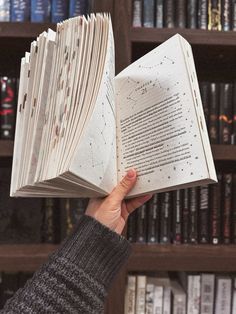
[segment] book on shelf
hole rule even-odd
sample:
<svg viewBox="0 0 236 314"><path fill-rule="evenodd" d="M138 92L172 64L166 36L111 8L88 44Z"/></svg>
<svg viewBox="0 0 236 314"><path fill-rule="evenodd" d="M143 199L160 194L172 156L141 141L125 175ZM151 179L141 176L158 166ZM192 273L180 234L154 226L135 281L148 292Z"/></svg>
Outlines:
<svg viewBox="0 0 236 314"><path fill-rule="evenodd" d="M118 75L114 77L114 45L111 21L107 14L92 15L88 18L77 17L58 24L56 33L50 30L41 34L31 45L31 51L22 58L18 103L11 190L11 196L52 197L85 197L104 196L109 194L130 167L134 167L138 173L137 184L128 196L131 197L157 191L161 192L215 182L217 180L203 112L198 84L191 47L183 37L177 34L129 66Z"/></svg>
<svg viewBox="0 0 236 314"><path fill-rule="evenodd" d="M10 14L10 18L11 22L22 22L29 21L30 19L30 0L13 0L11 1Z"/></svg>
<svg viewBox="0 0 236 314"><path fill-rule="evenodd" d="M50 0L31 0L30 6L31 10L31 22L43 23L44 22L50 22L50 18L51 4Z"/></svg>

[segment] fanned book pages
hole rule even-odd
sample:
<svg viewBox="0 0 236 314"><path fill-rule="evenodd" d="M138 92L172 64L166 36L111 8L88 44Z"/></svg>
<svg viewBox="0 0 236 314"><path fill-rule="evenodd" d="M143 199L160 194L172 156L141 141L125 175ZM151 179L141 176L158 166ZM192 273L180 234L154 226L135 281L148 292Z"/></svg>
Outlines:
<svg viewBox="0 0 236 314"><path fill-rule="evenodd" d="M91 14L88 18L78 17L70 19L58 24L56 33L50 30L41 34L31 45L30 50L21 61L21 67L18 106L11 187L11 196L54 197L87 197L104 196L110 193L128 169L132 167L138 171L138 179L135 188L130 192L129 197L151 192L159 192L215 182L217 180L204 117L191 47L185 39L177 34L129 66L115 77L114 42L110 17L105 14Z"/></svg>

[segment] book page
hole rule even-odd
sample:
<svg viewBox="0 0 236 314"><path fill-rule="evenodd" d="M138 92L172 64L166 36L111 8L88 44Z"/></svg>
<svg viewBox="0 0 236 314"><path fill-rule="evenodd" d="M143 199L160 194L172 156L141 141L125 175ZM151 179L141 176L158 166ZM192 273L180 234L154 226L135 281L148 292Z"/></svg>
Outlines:
<svg viewBox="0 0 236 314"><path fill-rule="evenodd" d="M210 178L200 132L188 73L180 40L181 35L176 35L128 67L116 77L115 82L117 117L118 175L119 181L129 168L134 167L138 172L138 182L130 195L136 195L152 191L160 191L183 185L195 181L201 181Z"/></svg>

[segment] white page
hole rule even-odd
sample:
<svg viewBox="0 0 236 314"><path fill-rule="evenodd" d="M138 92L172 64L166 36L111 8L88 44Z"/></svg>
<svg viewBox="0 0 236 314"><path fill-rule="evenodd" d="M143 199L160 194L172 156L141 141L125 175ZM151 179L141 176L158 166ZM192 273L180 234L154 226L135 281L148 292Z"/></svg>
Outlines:
<svg viewBox="0 0 236 314"><path fill-rule="evenodd" d="M73 160L69 168L69 171L81 178L86 180L104 190L108 193L113 189L117 182L116 157L116 133L114 99L114 89L113 85L114 71L114 41L111 23L110 22L106 60L104 68L102 81L96 103L92 115L84 132L81 141L78 146Z"/></svg>
<svg viewBox="0 0 236 314"><path fill-rule="evenodd" d="M134 167L138 172L138 183L129 195L137 195L146 192L167 189L195 181L200 181L211 178L207 164L198 123L198 118L195 111L195 105L192 95L192 89L180 41L181 35L176 35L122 71L115 79L117 118L118 172L119 181L129 168Z"/></svg>

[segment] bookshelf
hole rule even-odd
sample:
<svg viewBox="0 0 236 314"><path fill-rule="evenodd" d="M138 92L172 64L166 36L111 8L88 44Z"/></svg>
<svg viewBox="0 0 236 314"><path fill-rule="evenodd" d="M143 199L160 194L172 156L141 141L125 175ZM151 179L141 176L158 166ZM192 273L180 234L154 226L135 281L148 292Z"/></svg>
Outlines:
<svg viewBox="0 0 236 314"><path fill-rule="evenodd" d="M205 78L217 77L231 79L236 71L236 32L226 32L180 29L154 29L135 28L131 27L132 5L132 0L96 0L94 4L94 12L106 11L112 13L116 48L116 71L119 72L133 61L170 37L177 32L182 35L192 44L199 76ZM117 277L107 299L107 314L115 313L122 314L124 301L125 281L128 270L129 271L167 270L172 271L213 271L217 272L226 271L236 271L236 247L232 245L225 246L199 245L142 245L134 244L132 254L127 264ZM41 32L49 27L55 30L55 25L48 23L43 24L19 23L0 23L0 46L1 50L0 61L0 74L18 73L19 69L20 59L29 47L30 42ZM39 244L33 245L0 245L0 271L35 271L48 258L49 254L56 250L57 245ZM212 145L213 155L218 166L234 170L236 166L236 147L228 145ZM12 158L13 146L13 141L0 141L0 162L4 164L3 160ZM214 63L218 62L217 69Z"/></svg>

